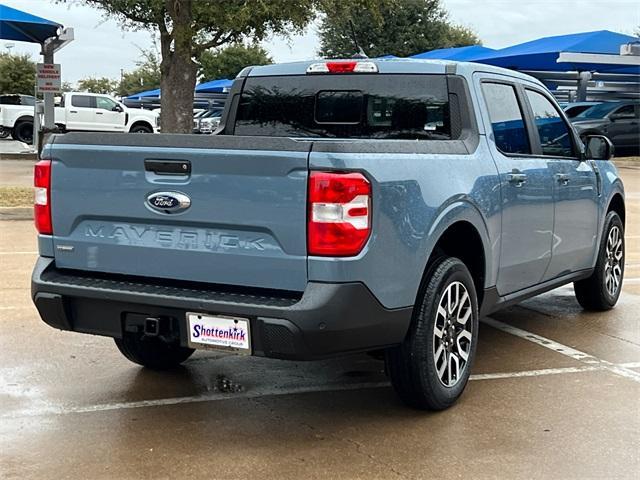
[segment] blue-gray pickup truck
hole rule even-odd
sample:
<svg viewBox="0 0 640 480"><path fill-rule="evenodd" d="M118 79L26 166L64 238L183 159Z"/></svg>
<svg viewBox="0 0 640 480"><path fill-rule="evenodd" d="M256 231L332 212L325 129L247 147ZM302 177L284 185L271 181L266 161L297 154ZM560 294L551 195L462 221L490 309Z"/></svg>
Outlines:
<svg viewBox="0 0 640 480"><path fill-rule="evenodd" d="M413 408L446 409L460 396L468 380L476 352L479 317L572 281L579 304L592 311L612 308L619 298L623 276L625 207L623 185L610 159L613 147L605 137L593 136L581 141L551 95L539 81L516 72L477 64L433 61L363 59L305 62L247 68L235 79L216 135L54 134L35 169L35 217L40 255L32 277L32 298L44 322L58 329L113 337L118 348L131 361L158 370L178 365L200 347L284 359L315 359L357 352L384 352L390 379L399 396Z"/></svg>

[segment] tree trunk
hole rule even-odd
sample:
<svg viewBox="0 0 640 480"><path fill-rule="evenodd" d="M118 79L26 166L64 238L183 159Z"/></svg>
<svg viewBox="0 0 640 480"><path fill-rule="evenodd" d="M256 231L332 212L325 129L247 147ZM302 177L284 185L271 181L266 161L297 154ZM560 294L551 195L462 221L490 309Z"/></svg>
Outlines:
<svg viewBox="0 0 640 480"><path fill-rule="evenodd" d="M196 80L197 66L193 59L193 33L191 28L192 18L192 0L165 0L168 13L171 18L173 26L171 33L161 31L161 47L162 51L161 74L161 128L163 133L191 133L193 126L193 102Z"/></svg>
<svg viewBox="0 0 640 480"><path fill-rule="evenodd" d="M196 80L196 66L190 56L181 55L176 52L171 52L168 57L163 57L161 65L161 132L166 133L191 133L193 126L193 103Z"/></svg>

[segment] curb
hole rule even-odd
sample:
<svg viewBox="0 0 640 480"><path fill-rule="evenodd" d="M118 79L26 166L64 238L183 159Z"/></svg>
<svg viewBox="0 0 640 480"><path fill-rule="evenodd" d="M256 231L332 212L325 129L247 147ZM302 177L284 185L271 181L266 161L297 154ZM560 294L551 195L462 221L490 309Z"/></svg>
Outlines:
<svg viewBox="0 0 640 480"><path fill-rule="evenodd" d="M14 160L35 161L38 159L38 155L35 153L0 153L0 161L9 160Z"/></svg>
<svg viewBox="0 0 640 480"><path fill-rule="evenodd" d="M33 207L0 207L0 220L33 220Z"/></svg>

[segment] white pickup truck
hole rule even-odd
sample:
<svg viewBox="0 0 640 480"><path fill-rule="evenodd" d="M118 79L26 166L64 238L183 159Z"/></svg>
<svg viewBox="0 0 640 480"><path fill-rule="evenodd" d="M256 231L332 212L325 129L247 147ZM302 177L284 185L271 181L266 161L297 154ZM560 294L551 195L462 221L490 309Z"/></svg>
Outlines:
<svg viewBox="0 0 640 480"><path fill-rule="evenodd" d="M153 133L159 131L159 113L148 110L129 108L111 96L103 94L97 94L82 92L69 92L63 94L60 106L55 108L55 124L63 131L92 131L142 133ZM31 143L33 139L34 98L22 95L1 95L0 100L0 126L4 132L8 131L14 139L27 143Z"/></svg>

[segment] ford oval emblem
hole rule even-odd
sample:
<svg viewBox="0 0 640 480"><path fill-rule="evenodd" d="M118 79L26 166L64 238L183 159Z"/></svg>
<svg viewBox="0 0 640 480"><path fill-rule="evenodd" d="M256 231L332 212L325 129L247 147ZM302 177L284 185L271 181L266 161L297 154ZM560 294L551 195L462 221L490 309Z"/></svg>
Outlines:
<svg viewBox="0 0 640 480"><path fill-rule="evenodd" d="M191 206L191 199L186 195L179 192L156 192L151 194L147 198L146 205L156 212L166 214L174 214L183 212Z"/></svg>

